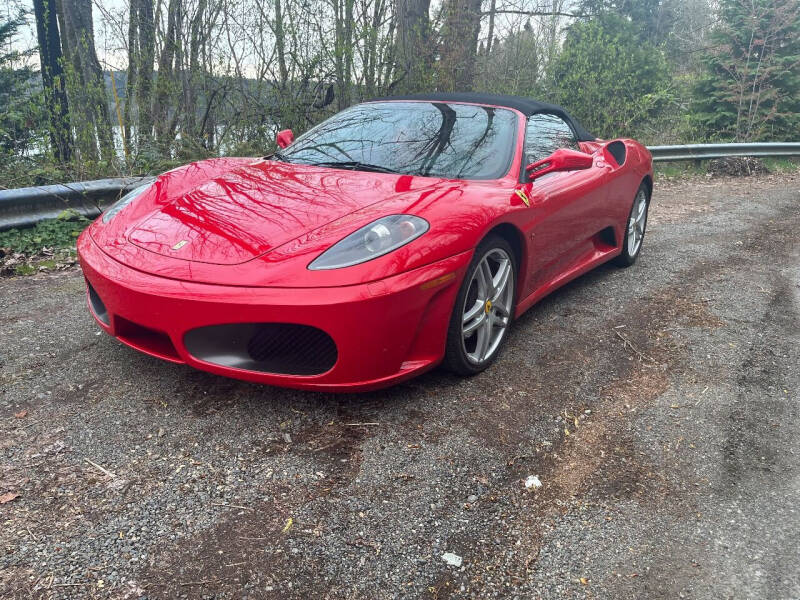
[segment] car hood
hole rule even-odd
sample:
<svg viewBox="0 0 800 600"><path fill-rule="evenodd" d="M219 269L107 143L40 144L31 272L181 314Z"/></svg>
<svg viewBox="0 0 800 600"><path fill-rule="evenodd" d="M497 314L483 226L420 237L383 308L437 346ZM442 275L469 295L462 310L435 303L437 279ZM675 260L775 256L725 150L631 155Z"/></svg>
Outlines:
<svg viewBox="0 0 800 600"><path fill-rule="evenodd" d="M462 231L473 226L475 203L481 206L494 194L501 193L501 205L507 206L510 192L498 192L497 181L469 182L436 178L353 171L248 158L219 158L193 163L159 176L150 188L106 224L99 217L87 231L93 240L108 256L140 271L177 280L226 285L293 287L337 286L371 281L466 250L471 242ZM305 267L320 253L355 230L387 214L417 214L432 223L429 233L388 256L342 270L310 271Z"/></svg>
<svg viewBox="0 0 800 600"><path fill-rule="evenodd" d="M164 197L168 189L155 189L149 199L153 209L131 222L127 233L127 240L138 247L163 256L196 262L224 265L240 264L262 255L308 232L396 193L396 176L328 169L261 160L237 166L228 171L195 183L174 197Z"/></svg>

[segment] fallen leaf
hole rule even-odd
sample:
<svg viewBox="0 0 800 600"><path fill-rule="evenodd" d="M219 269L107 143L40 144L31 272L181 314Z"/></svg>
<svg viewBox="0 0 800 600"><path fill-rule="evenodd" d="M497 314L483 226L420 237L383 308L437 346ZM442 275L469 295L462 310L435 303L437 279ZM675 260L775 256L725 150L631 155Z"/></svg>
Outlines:
<svg viewBox="0 0 800 600"><path fill-rule="evenodd" d="M28 409L24 409L14 414L14 418L20 419L25 418L28 414Z"/></svg>
<svg viewBox="0 0 800 600"><path fill-rule="evenodd" d="M15 492L8 492L0 496L0 504L4 504L12 501L15 499L20 496L20 494Z"/></svg>
<svg viewBox="0 0 800 600"><path fill-rule="evenodd" d="M288 532L291 528L293 524L293 518L290 517L287 521L285 526L282 531L282 533L284 533Z"/></svg>
<svg viewBox="0 0 800 600"><path fill-rule="evenodd" d="M588 579L584 577L581 577L579 580L582 585L588 585Z"/></svg>

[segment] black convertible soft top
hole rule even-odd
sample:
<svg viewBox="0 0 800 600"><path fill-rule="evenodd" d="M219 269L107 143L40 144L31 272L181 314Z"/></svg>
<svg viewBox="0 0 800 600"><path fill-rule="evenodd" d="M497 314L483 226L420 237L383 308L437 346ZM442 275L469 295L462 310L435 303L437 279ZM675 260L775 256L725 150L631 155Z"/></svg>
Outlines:
<svg viewBox="0 0 800 600"><path fill-rule="evenodd" d="M579 141L592 141L597 138L584 129L579 122L569 115L566 110L558 106L540 102L523 97L495 94L473 93L438 93L417 94L376 98L371 102L386 101L400 101L404 100L417 101L445 102L482 104L500 106L515 109L528 116L539 113L546 113L558 115L566 121L573 129Z"/></svg>

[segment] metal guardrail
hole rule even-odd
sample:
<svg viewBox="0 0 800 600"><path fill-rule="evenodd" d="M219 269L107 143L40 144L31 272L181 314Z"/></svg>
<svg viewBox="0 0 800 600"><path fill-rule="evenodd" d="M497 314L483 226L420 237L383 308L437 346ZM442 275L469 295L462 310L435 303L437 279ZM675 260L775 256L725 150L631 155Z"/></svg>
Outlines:
<svg viewBox="0 0 800 600"><path fill-rule="evenodd" d="M42 220L57 217L66 210L72 209L87 217L97 216L105 206L119 198L122 194L153 178L147 177L129 177L125 178L106 179L83 182L6 190L0 190L0 230L31 226ZM771 142L767 143L743 143L697 144L648 147L655 162L714 159L735 156L766 157L785 156L800 156L800 142Z"/></svg>
<svg viewBox="0 0 800 600"><path fill-rule="evenodd" d="M654 162L715 159L737 156L756 157L800 156L800 142L770 142L768 143L733 143L676 145L668 146L649 146L648 149L653 156Z"/></svg>
<svg viewBox="0 0 800 600"><path fill-rule="evenodd" d="M147 177L124 177L80 182L4 190L0 190L0 230L31 226L45 219L56 218L66 210L73 210L82 215L92 218L100 214L103 208L120 197L126 192L151 179Z"/></svg>

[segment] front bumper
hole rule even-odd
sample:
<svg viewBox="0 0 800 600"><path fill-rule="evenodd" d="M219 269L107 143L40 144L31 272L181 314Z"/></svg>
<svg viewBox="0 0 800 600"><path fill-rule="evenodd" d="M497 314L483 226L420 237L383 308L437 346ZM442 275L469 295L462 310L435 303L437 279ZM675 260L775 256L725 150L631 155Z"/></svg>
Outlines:
<svg viewBox="0 0 800 600"><path fill-rule="evenodd" d="M87 283L87 300L92 314L104 330L124 343L150 355L229 377L280 386L319 391L364 391L385 387L434 367L443 357L449 320L458 290L472 253L465 252L399 275L361 285L320 288L264 288L221 286L180 281L144 273L115 261L84 234L78 239L78 253ZM327 333L335 342L337 353L335 364L326 372L316 375L285 375L223 366L199 359L191 354L185 344L186 333L201 327L235 323L285 323L315 327ZM98 314L96 298L101 299L105 314Z"/></svg>

